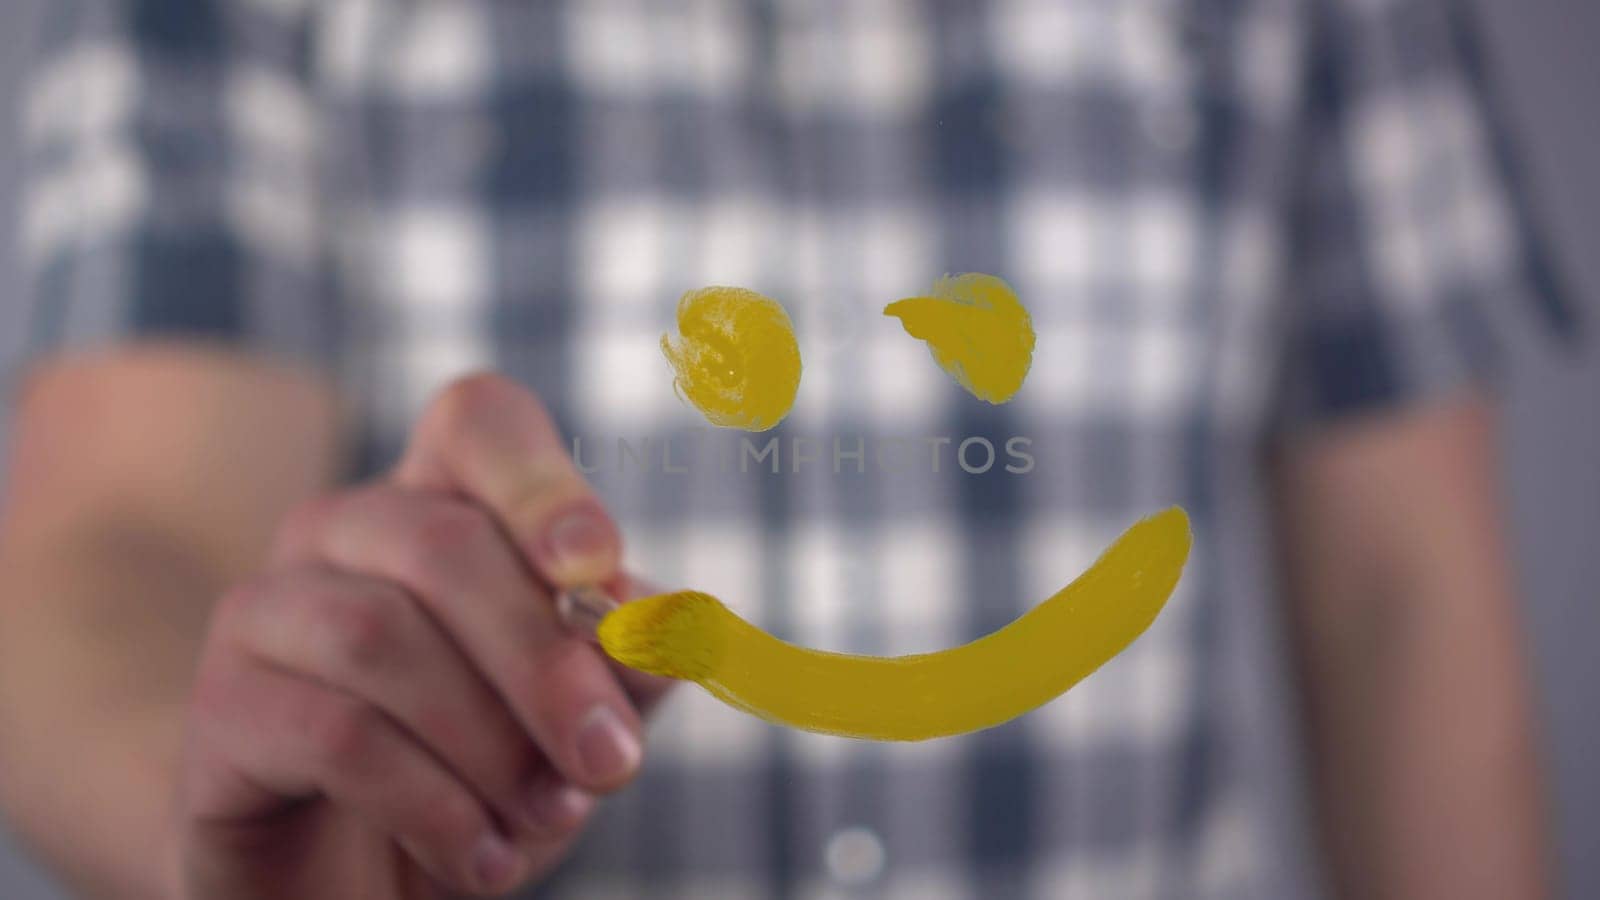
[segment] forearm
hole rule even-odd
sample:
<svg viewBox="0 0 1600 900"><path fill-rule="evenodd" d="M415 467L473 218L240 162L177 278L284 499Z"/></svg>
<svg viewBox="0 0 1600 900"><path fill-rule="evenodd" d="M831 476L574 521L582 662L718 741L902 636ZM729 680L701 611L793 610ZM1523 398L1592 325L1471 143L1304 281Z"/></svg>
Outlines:
<svg viewBox="0 0 1600 900"><path fill-rule="evenodd" d="M1465 402L1338 433L1294 450L1280 470L1282 532L1312 740L1321 822L1342 894L1362 898L1522 898L1548 895L1547 836L1535 748L1532 699L1497 491L1492 417L1484 403Z"/></svg>
<svg viewBox="0 0 1600 900"><path fill-rule="evenodd" d="M15 828L87 896L150 896L172 853L167 822L195 656L213 604L228 585L255 570L285 510L326 486L339 456L336 394L320 379L264 360L177 345L136 345L103 355L77 356L35 366L16 395L0 519L0 800Z"/></svg>
<svg viewBox="0 0 1600 900"><path fill-rule="evenodd" d="M180 540L134 522L112 523L101 520L51 529L49 534L21 534L14 528L0 548L0 796L13 827L79 889L94 896L154 896L168 855L164 832L191 674L207 611L227 576Z"/></svg>
<svg viewBox="0 0 1600 900"><path fill-rule="evenodd" d="M1368 898L1519 898L1546 896L1545 839L1527 687L1513 622L1483 622L1464 610L1507 607L1505 602L1482 602L1470 593L1498 588L1494 585L1452 584L1441 578L1432 584L1394 582L1343 598L1351 605L1372 604L1384 610L1336 641L1323 641L1305 656L1320 809L1337 882L1346 896Z"/></svg>

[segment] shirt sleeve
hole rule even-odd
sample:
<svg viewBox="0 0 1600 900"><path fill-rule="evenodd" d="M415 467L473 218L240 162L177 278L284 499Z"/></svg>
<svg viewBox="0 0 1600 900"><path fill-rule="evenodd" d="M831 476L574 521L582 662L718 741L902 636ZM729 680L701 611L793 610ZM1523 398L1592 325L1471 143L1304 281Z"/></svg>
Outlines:
<svg viewBox="0 0 1600 900"><path fill-rule="evenodd" d="M1496 372L1503 329L1529 313L1558 333L1571 334L1577 325L1534 235L1505 137L1481 74L1480 56L1464 12L1453 0L1318 0L1308 45L1301 155L1289 225L1288 321L1278 415L1283 431L1359 413L1417 404L1485 381Z"/></svg>
<svg viewBox="0 0 1600 900"><path fill-rule="evenodd" d="M198 341L331 369L339 325L318 197L322 171L317 111L309 83L311 32L304 5L232 0L55 0L45 18L23 100L24 185L21 215L25 359L137 340Z"/></svg>

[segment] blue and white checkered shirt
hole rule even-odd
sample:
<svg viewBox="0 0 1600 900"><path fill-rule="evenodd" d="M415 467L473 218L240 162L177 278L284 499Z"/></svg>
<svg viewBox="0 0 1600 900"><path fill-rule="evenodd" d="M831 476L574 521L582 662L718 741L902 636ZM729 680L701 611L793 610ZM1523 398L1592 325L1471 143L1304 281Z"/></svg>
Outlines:
<svg viewBox="0 0 1600 900"><path fill-rule="evenodd" d="M1271 441L1343 416L1429 401L1485 372L1500 309L1529 306L1565 323L1537 264L1476 76L1476 58L1451 0L684 0L192 0L63 0L54 4L26 109L30 183L23 212L37 353L157 336L217 341L324 370L360 413L358 473L386 464L429 395L454 374L489 367L515 375L547 399L624 529L630 566L664 584L704 588L777 635L816 647L896 655L962 643L1004 623L1070 581L1116 533L1143 514L1179 502L1193 514L1197 546L1180 589L1149 633L1068 695L1007 725L962 738L892 746L783 731L684 689L659 717L641 781L607 803L571 861L541 889L553 897L1289 898L1317 893L1259 461ZM795 320L806 369L794 411L777 431L779 461L739 466L739 435L713 431L677 397L657 345L681 292L711 284L745 285L781 300ZM963 393L881 307L967 270L1003 276L1030 308L1039 338L1030 378L1011 404L991 407ZM1034 459L1029 472L1006 471L1010 438Z"/></svg>

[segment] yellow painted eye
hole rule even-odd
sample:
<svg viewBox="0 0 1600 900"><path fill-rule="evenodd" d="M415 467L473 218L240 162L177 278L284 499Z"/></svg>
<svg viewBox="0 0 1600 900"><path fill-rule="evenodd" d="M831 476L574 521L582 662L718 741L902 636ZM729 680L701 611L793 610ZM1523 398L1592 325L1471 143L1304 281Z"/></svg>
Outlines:
<svg viewBox="0 0 1600 900"><path fill-rule="evenodd" d="M778 302L748 289L715 286L685 293L678 303L676 317L679 336L662 335L661 349L675 372L675 390L715 425L759 432L775 427L792 407L801 377L800 352L789 316Z"/></svg>
<svg viewBox="0 0 1600 900"><path fill-rule="evenodd" d="M993 275L971 273L942 278L936 283L931 296L908 298L889 304L883 313L899 318L909 335L925 341L936 362L971 394L994 405L1008 401L1021 386L1031 366L1035 337L1029 314L1006 283Z"/></svg>

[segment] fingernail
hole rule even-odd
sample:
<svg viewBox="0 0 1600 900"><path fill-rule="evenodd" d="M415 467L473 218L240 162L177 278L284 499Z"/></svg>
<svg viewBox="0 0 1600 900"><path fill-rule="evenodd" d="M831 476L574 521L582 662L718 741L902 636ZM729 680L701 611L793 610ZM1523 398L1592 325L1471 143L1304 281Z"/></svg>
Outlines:
<svg viewBox="0 0 1600 900"><path fill-rule="evenodd" d="M587 775L596 783L607 784L619 782L630 776L637 767L642 756L642 749L638 740L616 713L606 706L598 706L589 712L581 725L577 740L577 747L581 763Z"/></svg>
<svg viewBox="0 0 1600 900"><path fill-rule="evenodd" d="M594 804L592 796L573 785L566 783L555 784L547 780L540 780L530 787L525 794L524 812L533 826L552 832L560 832L572 828L582 821Z"/></svg>
<svg viewBox="0 0 1600 900"><path fill-rule="evenodd" d="M558 563L569 565L587 562L610 551L613 543L612 529L592 509L581 508L564 514L551 525L546 535L547 548Z"/></svg>
<svg viewBox="0 0 1600 900"><path fill-rule="evenodd" d="M520 859L515 849L498 834L491 832L480 838L473 852L473 864L474 874L481 886L489 890L498 890L506 888L514 877L520 864Z"/></svg>

